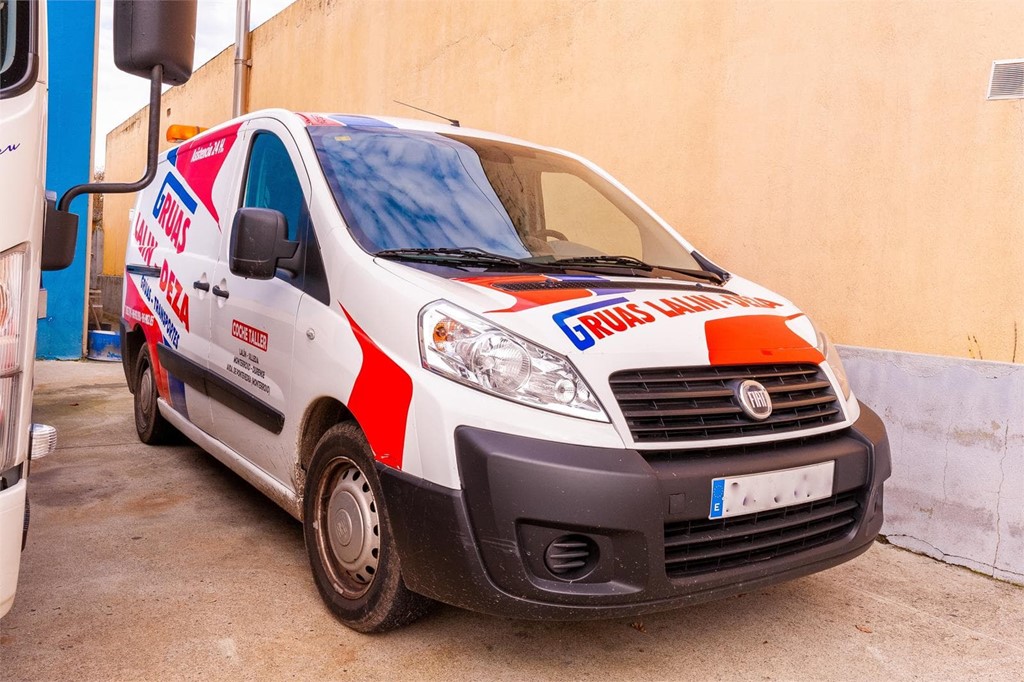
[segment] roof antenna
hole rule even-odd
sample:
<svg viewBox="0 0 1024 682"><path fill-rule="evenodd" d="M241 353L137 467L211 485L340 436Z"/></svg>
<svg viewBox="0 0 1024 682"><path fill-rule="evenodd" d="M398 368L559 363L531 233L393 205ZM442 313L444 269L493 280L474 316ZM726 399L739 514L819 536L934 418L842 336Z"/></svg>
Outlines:
<svg viewBox="0 0 1024 682"><path fill-rule="evenodd" d="M427 110L413 105L396 100L392 100L397 104L411 108L445 120L455 127L461 127L459 120L447 117Z"/></svg>

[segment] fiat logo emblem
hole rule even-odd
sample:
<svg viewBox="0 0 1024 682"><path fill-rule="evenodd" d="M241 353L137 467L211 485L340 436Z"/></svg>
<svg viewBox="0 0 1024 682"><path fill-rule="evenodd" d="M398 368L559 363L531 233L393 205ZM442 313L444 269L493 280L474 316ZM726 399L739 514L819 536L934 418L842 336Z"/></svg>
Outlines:
<svg viewBox="0 0 1024 682"><path fill-rule="evenodd" d="M767 419L772 413L773 408L770 395L765 387L759 382L752 380L745 380L738 384L734 390L740 406L745 414L752 419L760 421Z"/></svg>

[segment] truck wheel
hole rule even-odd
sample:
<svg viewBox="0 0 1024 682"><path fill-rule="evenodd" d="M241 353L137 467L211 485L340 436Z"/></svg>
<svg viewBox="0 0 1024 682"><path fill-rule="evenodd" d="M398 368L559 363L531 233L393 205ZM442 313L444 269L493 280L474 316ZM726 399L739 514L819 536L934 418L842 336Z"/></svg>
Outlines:
<svg viewBox="0 0 1024 682"><path fill-rule="evenodd" d="M139 439L145 444L154 445L165 443L172 439L175 433L174 427L162 417L157 406L157 392L155 373L151 362L149 346L144 344L139 351L135 369L134 415L136 428Z"/></svg>
<svg viewBox="0 0 1024 682"><path fill-rule="evenodd" d="M384 632L413 622L428 612L433 602L408 590L402 580L400 562L390 528L388 513L375 467L372 452L361 429L354 423L343 423L330 428L317 444L307 477L304 501L304 538L315 582L324 601L335 616L348 627L364 633Z"/></svg>
<svg viewBox="0 0 1024 682"><path fill-rule="evenodd" d="M30 500L26 494L23 528L23 535L21 549L24 553L27 543L27 539L30 522Z"/></svg>

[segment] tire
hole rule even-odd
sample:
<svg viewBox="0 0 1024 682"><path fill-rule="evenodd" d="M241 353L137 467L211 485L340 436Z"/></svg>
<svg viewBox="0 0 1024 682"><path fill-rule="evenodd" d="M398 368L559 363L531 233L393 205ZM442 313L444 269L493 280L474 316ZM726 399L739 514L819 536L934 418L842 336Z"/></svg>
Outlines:
<svg viewBox="0 0 1024 682"><path fill-rule="evenodd" d="M409 624L426 614L432 606L432 601L407 589L402 578L400 560L394 542L387 511L371 450L362 431L356 424L349 422L331 427L317 443L307 476L304 500L304 537L314 579L321 596L333 615L349 628L366 633L379 633Z"/></svg>
<svg viewBox="0 0 1024 682"><path fill-rule="evenodd" d="M27 544L27 539L30 523L30 501L26 493L25 507L23 525L23 534L21 546L22 553L25 549Z"/></svg>
<svg viewBox="0 0 1024 682"><path fill-rule="evenodd" d="M177 431L160 413L157 406L157 391L155 374L151 360L148 344L144 344L139 350L135 365L134 379L135 383L134 400L134 414L136 430L139 438L143 443L150 445L164 444L175 438Z"/></svg>

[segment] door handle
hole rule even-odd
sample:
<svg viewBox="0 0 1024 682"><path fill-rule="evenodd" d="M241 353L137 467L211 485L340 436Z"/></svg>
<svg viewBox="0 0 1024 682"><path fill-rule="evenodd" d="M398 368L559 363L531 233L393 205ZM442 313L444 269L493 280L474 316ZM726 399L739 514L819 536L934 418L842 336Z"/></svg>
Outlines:
<svg viewBox="0 0 1024 682"><path fill-rule="evenodd" d="M229 292L225 289L221 289L219 286L215 285L212 288L213 295L226 299L229 297Z"/></svg>
<svg viewBox="0 0 1024 682"><path fill-rule="evenodd" d="M210 291L210 284L207 282L203 282L198 280L193 283L193 288L201 291L208 292Z"/></svg>

